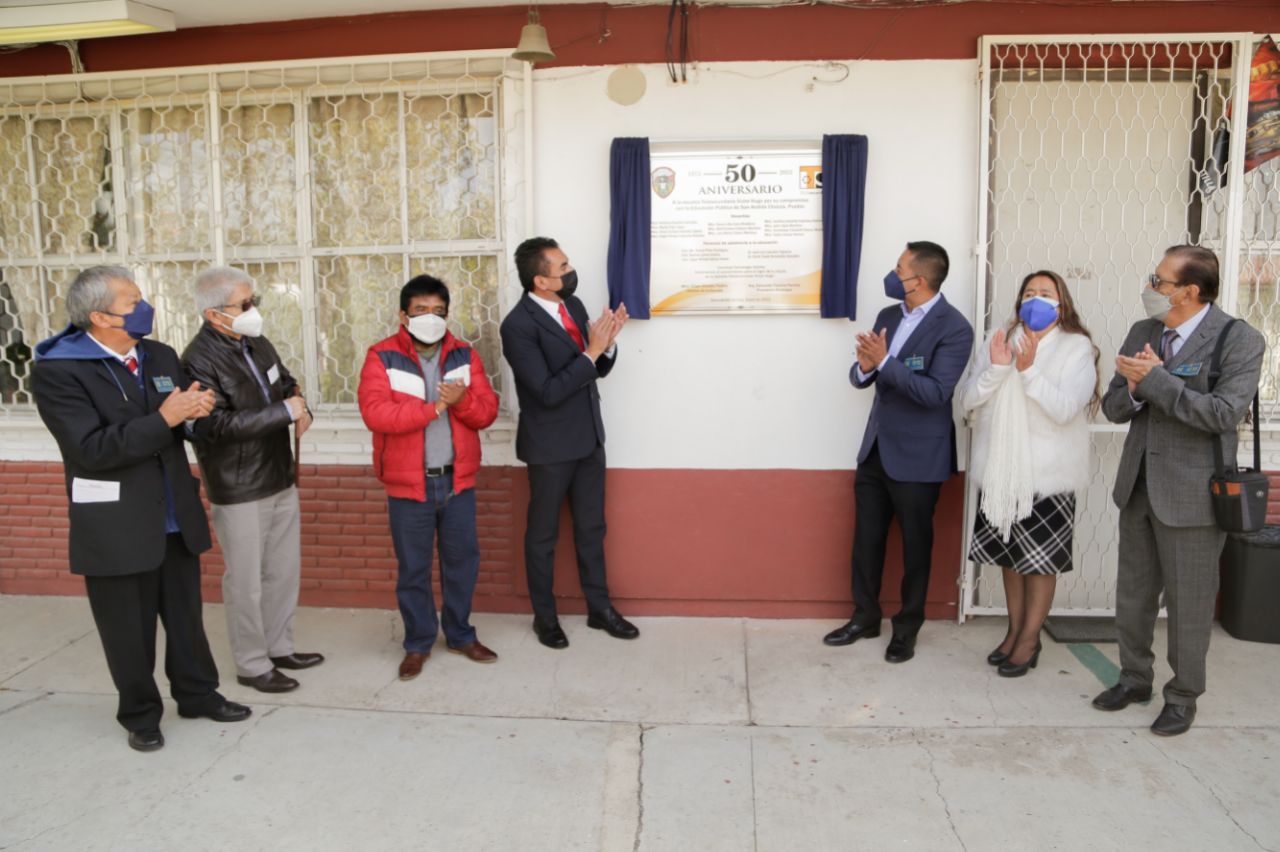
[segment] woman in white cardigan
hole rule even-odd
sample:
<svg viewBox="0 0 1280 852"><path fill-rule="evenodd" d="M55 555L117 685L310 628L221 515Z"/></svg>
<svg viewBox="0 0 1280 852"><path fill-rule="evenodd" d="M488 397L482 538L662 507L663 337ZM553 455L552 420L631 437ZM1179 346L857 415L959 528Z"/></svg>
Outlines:
<svg viewBox="0 0 1280 852"><path fill-rule="evenodd" d="M1089 477L1089 416L1098 408L1098 351L1079 318L1065 283L1058 274L1042 270L1027 275L1019 289L1012 322L995 330L977 352L958 394L975 432L968 475L980 485L981 495L969 560L1001 566L1009 619L1007 636L987 658L1003 677L1018 677L1037 665L1040 647L1039 635L1052 603L1058 574L1071 570L1076 492L1086 487Z"/></svg>

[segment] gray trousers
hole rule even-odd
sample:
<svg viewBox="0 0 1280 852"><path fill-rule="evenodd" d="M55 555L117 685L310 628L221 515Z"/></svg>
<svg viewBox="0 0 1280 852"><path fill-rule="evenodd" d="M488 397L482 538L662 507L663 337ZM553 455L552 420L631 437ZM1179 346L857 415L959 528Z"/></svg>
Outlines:
<svg viewBox="0 0 1280 852"><path fill-rule="evenodd" d="M1215 526L1171 527L1160 523L1151 509L1145 480L1139 479L1126 506L1121 509L1119 524L1119 561L1116 600L1116 616L1121 668L1120 682L1128 688L1148 688L1154 683L1153 635L1162 591L1167 612L1168 644L1167 659L1174 676L1163 689L1165 703L1193 706L1206 687L1206 658L1210 640L1219 575L1219 561L1226 535Z"/></svg>
<svg viewBox="0 0 1280 852"><path fill-rule="evenodd" d="M290 487L274 495L250 502L227 505L212 505L213 523L226 565L222 587L229 638L238 675L256 678L274 668L269 658L293 654L292 622L299 594L301 553L299 500L296 487Z"/></svg>

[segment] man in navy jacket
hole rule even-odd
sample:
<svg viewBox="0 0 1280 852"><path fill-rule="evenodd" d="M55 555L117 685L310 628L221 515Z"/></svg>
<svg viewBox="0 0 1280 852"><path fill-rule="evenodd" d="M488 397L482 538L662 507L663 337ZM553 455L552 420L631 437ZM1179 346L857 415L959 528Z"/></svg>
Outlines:
<svg viewBox="0 0 1280 852"><path fill-rule="evenodd" d="M946 251L934 242L909 242L893 270L884 279L886 295L903 301L880 312L871 332L858 335L857 360L850 372L850 382L859 389L875 386L875 397L859 453L855 484L856 511L852 574L854 613L850 621L823 638L827 645L847 645L861 638L879 636L882 615L879 600L888 530L895 515L902 533L904 569L900 611L892 618L893 635L885 654L887 662L905 662L913 657L916 637L924 619L933 537L933 516L942 483L956 470L956 441L952 410L952 393L967 364L974 337L971 325L939 292L950 266Z"/></svg>
<svg viewBox="0 0 1280 852"><path fill-rule="evenodd" d="M215 396L189 381L174 349L148 339L154 314L125 268L96 266L81 273L68 290L66 304L71 325L37 346L32 388L40 417L56 439L63 458L70 508L70 571L85 577L87 596L119 698L117 720L129 731L128 744L138 751L154 751L165 744L159 726L164 707L153 675L157 619L164 623L166 647L165 670L180 715L233 723L249 717L250 708L225 699L217 690L218 675L202 624L199 554L211 547L207 520L183 445L188 422L208 416Z"/></svg>

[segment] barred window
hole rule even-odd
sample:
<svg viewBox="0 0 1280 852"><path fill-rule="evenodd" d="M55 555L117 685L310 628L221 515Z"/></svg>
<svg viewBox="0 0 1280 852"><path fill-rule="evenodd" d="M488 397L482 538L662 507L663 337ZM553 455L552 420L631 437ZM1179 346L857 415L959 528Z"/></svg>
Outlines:
<svg viewBox="0 0 1280 852"><path fill-rule="evenodd" d="M499 293L508 273L502 182L504 159L512 154L517 105L504 56L469 53L58 77L7 81L0 88L0 399L11 412L31 403L29 375L34 344L66 326L65 290L79 270L102 262L127 266L157 310L156 337L181 351L200 325L192 297L193 278L205 265L224 264L242 268L256 280L269 335L315 405L336 408L354 405L365 348L396 329L399 287L414 274L434 274L451 286L451 327L479 350L494 385L500 390Z"/></svg>

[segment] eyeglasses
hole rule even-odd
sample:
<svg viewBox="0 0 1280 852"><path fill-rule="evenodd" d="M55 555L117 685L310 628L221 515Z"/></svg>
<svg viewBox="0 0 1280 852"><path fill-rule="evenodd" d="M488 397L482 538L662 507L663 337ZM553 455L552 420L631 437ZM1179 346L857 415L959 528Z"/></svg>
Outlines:
<svg viewBox="0 0 1280 852"><path fill-rule="evenodd" d="M1180 282L1160 278L1157 273L1151 273L1147 279L1149 285L1154 289L1158 290L1162 284L1171 284L1175 286L1179 286Z"/></svg>
<svg viewBox="0 0 1280 852"><path fill-rule="evenodd" d="M246 312L252 308L257 308L260 304L260 298L256 295L240 303L225 304L220 307L227 308L235 307L239 308L241 313Z"/></svg>

